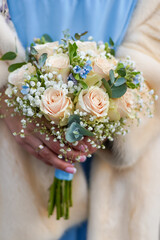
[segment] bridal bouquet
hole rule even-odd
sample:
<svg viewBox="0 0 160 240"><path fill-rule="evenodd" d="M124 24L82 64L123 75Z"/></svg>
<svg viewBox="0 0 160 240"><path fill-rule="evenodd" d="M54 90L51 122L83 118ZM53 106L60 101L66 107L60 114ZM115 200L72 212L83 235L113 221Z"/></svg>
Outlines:
<svg viewBox="0 0 160 240"><path fill-rule="evenodd" d="M71 146L76 144L85 137L91 146L104 149L103 142L107 139L112 141L119 135L125 135L128 131L131 124L136 121L139 123L142 115L153 116L153 106L154 101L157 97L144 80L142 73L136 70L134 62L128 57L122 60L114 58L114 51L113 42L110 38L110 44L101 42L97 43L91 40L87 41L81 41L80 39L84 34L76 34L71 39L66 33L61 43L52 41L48 35L43 35L41 39L35 39L35 41L26 51L26 62L13 64L9 68L8 86L6 90L8 107L14 107L14 111L26 116L22 121L22 131L19 133L21 137L25 137L24 132L27 122L34 121L38 118L43 122L44 117L49 121L51 126L49 130L42 124L38 123L36 131L40 131L41 134L45 134L48 139L51 135L54 136L54 142L59 141L61 147L59 156L58 157L67 161L67 151L71 151ZM63 218L69 219L69 209L72 205L72 183L73 175L56 169L54 180L49 190L48 215L52 215L56 207L57 219ZM16 57L16 53L9 52L1 57L1 60L11 60Z"/></svg>

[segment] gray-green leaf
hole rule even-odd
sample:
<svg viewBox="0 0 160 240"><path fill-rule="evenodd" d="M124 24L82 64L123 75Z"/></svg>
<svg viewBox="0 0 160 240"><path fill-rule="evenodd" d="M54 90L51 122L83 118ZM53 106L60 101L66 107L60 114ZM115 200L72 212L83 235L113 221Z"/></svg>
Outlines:
<svg viewBox="0 0 160 240"><path fill-rule="evenodd" d="M118 87L119 86L123 85L126 81L126 79L124 78L118 78L114 84L114 86Z"/></svg>
<svg viewBox="0 0 160 240"><path fill-rule="evenodd" d="M111 69L109 72L110 80L112 85L115 81L115 79L113 70Z"/></svg>
<svg viewBox="0 0 160 240"><path fill-rule="evenodd" d="M43 67L44 63L45 64L47 57L47 53L43 53L40 57L38 61L40 67Z"/></svg>
<svg viewBox="0 0 160 240"><path fill-rule="evenodd" d="M114 86L110 89L112 89L112 98L119 98L125 94L127 90L127 86L125 82L123 85L119 86L118 87Z"/></svg>

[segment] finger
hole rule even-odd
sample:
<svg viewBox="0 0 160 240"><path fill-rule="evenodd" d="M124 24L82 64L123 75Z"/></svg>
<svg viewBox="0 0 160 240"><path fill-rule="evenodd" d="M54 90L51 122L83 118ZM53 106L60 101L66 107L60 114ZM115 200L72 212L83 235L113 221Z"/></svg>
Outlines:
<svg viewBox="0 0 160 240"><path fill-rule="evenodd" d="M84 139L77 142L74 144L74 143L69 145L75 150L80 151L86 153L88 152L88 145L87 147L88 143L87 145L84 140Z"/></svg>
<svg viewBox="0 0 160 240"><path fill-rule="evenodd" d="M46 135L44 134L42 135L38 133L36 133L37 137L39 137L40 140L53 152L59 155L61 155L66 159L74 161L78 161L83 162L86 160L86 156L87 154L80 152L82 151L77 151L68 147L63 144L59 144L61 143L57 140L55 141L53 136L49 136L51 137L47 140L46 139Z"/></svg>
<svg viewBox="0 0 160 240"><path fill-rule="evenodd" d="M56 154L55 154L46 147L45 147L39 151L39 156L43 158L43 159L47 159L48 162L56 168L73 174L76 173L76 169L71 163L67 162L65 162L65 161L58 158Z"/></svg>
<svg viewBox="0 0 160 240"><path fill-rule="evenodd" d="M37 151L36 153L35 151L30 145L26 144L24 144L23 147L25 150L36 158L44 162L49 165L53 165L45 159L44 159L41 157L40 156Z"/></svg>

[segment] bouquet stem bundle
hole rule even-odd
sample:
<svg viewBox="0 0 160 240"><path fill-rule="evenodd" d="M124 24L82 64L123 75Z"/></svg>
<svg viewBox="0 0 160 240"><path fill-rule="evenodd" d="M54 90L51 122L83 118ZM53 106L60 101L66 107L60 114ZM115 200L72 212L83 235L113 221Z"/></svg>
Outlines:
<svg viewBox="0 0 160 240"><path fill-rule="evenodd" d="M65 180L59 179L56 177L55 176L52 184L49 189L50 195L49 193L48 211L48 216L50 216L53 214L55 207L56 209L56 216L57 220L58 220L63 217L65 219L69 219L69 208L72 207L72 180ZM59 169L58 171L60 171Z"/></svg>

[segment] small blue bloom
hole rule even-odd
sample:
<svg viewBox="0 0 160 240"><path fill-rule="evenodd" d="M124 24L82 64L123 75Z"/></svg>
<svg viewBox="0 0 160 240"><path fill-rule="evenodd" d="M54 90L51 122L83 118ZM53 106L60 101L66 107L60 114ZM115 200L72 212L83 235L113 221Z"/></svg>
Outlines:
<svg viewBox="0 0 160 240"><path fill-rule="evenodd" d="M70 73L67 80L69 81L73 81L76 86L78 83L77 81L74 77L72 73Z"/></svg>
<svg viewBox="0 0 160 240"><path fill-rule="evenodd" d="M86 64L84 65L86 66L91 65L91 60L87 60Z"/></svg>
<svg viewBox="0 0 160 240"><path fill-rule="evenodd" d="M24 95L28 94L30 90L30 88L28 86L24 85L22 87L21 93Z"/></svg>
<svg viewBox="0 0 160 240"><path fill-rule="evenodd" d="M84 79L86 79L88 72L87 70L83 69L82 69L80 73L80 76Z"/></svg>
<svg viewBox="0 0 160 240"><path fill-rule="evenodd" d="M88 70L88 74L92 69L93 68L89 65L85 65L84 68L87 72Z"/></svg>
<svg viewBox="0 0 160 240"><path fill-rule="evenodd" d="M139 75L136 75L134 79L133 78L133 82L136 86L136 84L139 84Z"/></svg>
<svg viewBox="0 0 160 240"><path fill-rule="evenodd" d="M74 73L79 74L81 71L82 70L80 66L76 65L73 69Z"/></svg>

